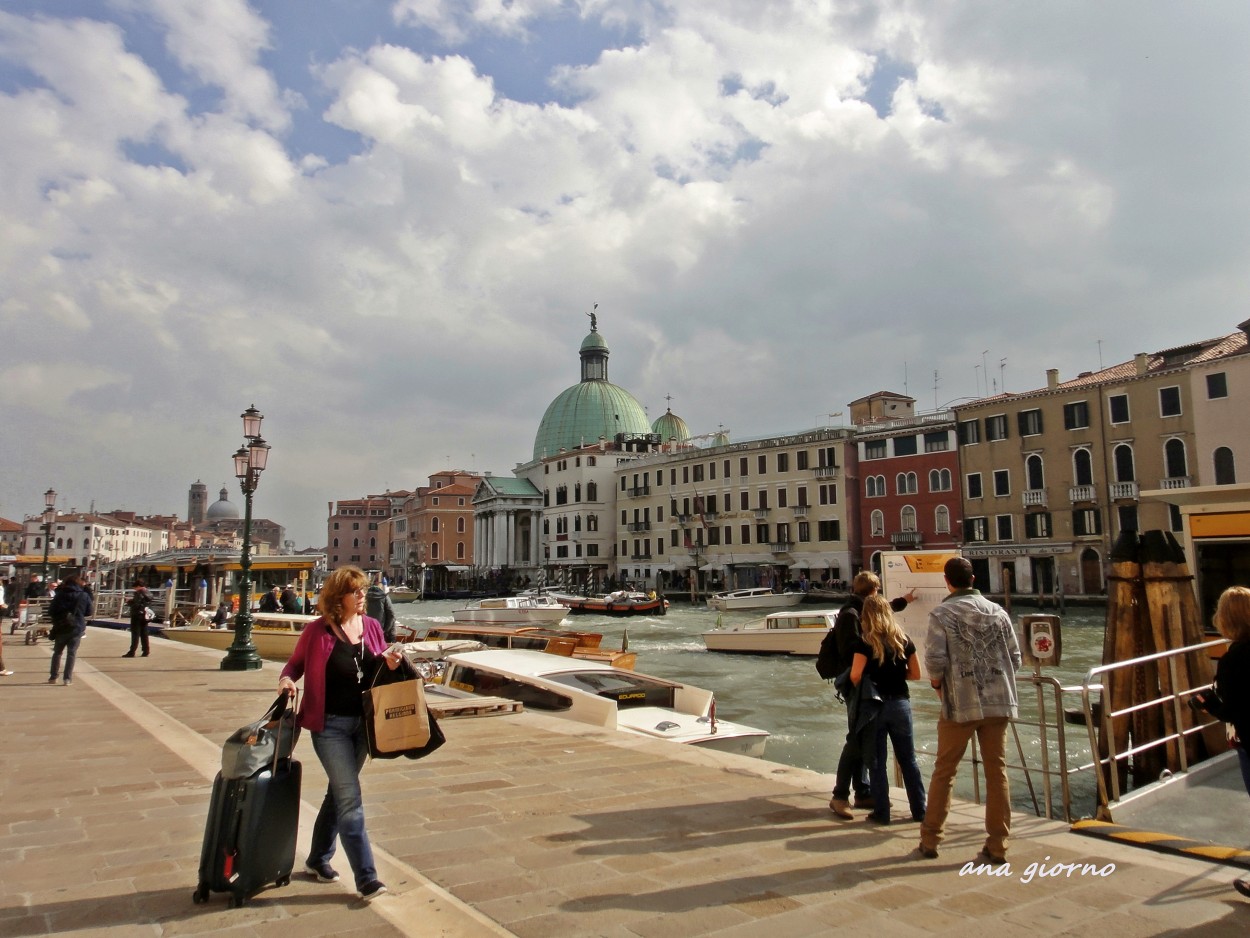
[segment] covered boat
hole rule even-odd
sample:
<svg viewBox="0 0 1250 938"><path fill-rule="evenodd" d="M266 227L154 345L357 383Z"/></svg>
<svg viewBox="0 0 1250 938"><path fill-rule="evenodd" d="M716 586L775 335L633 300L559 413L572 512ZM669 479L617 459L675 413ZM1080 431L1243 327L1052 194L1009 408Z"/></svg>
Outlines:
<svg viewBox="0 0 1250 938"><path fill-rule="evenodd" d="M770 614L763 618L702 633L708 651L766 654L817 655L822 640L833 626L838 614L836 609L820 610L784 610Z"/></svg>
<svg viewBox="0 0 1250 938"><path fill-rule="evenodd" d="M767 587L734 590L715 594L708 601L708 607L720 611L732 611L793 606L803 602L805 594L801 592L786 592L778 593Z"/></svg>
<svg viewBox="0 0 1250 938"><path fill-rule="evenodd" d="M637 591L619 590L608 594L587 596L557 592L547 593L557 601L567 606L571 614L593 614L622 617L639 615L650 616L661 616L666 614L668 606L667 600L653 592L646 593Z"/></svg>
<svg viewBox="0 0 1250 938"><path fill-rule="evenodd" d="M569 614L571 609L546 593L515 596L483 598L453 612L453 619L458 623L495 624L553 625L559 623Z"/></svg>

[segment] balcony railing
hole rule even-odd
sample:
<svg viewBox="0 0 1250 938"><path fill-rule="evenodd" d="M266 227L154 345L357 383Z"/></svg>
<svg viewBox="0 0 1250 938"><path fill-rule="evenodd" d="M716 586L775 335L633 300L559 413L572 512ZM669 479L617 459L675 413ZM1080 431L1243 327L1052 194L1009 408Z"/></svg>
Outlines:
<svg viewBox="0 0 1250 938"><path fill-rule="evenodd" d="M1070 488L1070 501L1075 502L1094 501L1096 497L1096 490L1094 485L1077 485Z"/></svg>
<svg viewBox="0 0 1250 938"><path fill-rule="evenodd" d="M1178 489L1191 487L1191 476L1178 476L1161 479L1159 488L1164 489Z"/></svg>
<svg viewBox="0 0 1250 938"><path fill-rule="evenodd" d="M627 494L631 497L636 497L649 495L651 490L650 485L641 485L630 488L626 490Z"/></svg>
<svg viewBox="0 0 1250 938"><path fill-rule="evenodd" d="M793 541L783 541L772 543L769 545L771 553L783 553L791 551L794 545Z"/></svg>
<svg viewBox="0 0 1250 938"><path fill-rule="evenodd" d="M918 531L898 531L890 533L890 539L893 546L905 549L917 549L921 547L923 539L922 533Z"/></svg>
<svg viewBox="0 0 1250 938"><path fill-rule="evenodd" d="M1046 489L1030 489L1023 492L1023 504L1025 508L1036 507L1047 507L1048 502Z"/></svg>
<svg viewBox="0 0 1250 938"><path fill-rule="evenodd" d="M1138 484L1135 480L1128 482L1114 482L1110 484L1110 492L1112 500L1136 500L1138 497Z"/></svg>
<svg viewBox="0 0 1250 938"><path fill-rule="evenodd" d="M704 522L712 522L716 521L718 517L718 513L715 511L709 511L704 513L703 518Z"/></svg>
<svg viewBox="0 0 1250 938"><path fill-rule="evenodd" d="M683 525L688 524L691 520L692 516L689 514L677 514L677 520L678 524Z"/></svg>
<svg viewBox="0 0 1250 938"><path fill-rule="evenodd" d="M647 521L642 521L640 522L632 522L627 525L627 530L631 532L647 531L651 530L651 522Z"/></svg>
<svg viewBox="0 0 1250 938"><path fill-rule="evenodd" d="M794 515L797 517L807 516L809 509L809 505L795 505L793 508Z"/></svg>
<svg viewBox="0 0 1250 938"><path fill-rule="evenodd" d="M632 560L637 561L649 561L653 558L651 552L649 551L634 553L630 555Z"/></svg>
<svg viewBox="0 0 1250 938"><path fill-rule="evenodd" d="M754 510L754 517L757 519L766 519L769 515L770 509L766 508L758 508Z"/></svg>
<svg viewBox="0 0 1250 938"><path fill-rule="evenodd" d="M816 478L820 479L837 477L838 470L838 466L817 466L814 470Z"/></svg>

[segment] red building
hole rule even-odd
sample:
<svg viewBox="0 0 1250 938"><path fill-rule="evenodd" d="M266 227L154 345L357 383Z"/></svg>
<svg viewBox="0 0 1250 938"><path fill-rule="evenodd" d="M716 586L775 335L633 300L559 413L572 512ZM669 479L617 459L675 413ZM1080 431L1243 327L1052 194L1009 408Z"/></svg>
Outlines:
<svg viewBox="0 0 1250 938"><path fill-rule="evenodd" d="M913 398L882 390L850 403L851 422L857 427L858 471L855 488L859 534L858 556L864 569L880 570L879 555L883 550L952 549L958 546L961 497L955 417L952 411L915 414Z"/></svg>

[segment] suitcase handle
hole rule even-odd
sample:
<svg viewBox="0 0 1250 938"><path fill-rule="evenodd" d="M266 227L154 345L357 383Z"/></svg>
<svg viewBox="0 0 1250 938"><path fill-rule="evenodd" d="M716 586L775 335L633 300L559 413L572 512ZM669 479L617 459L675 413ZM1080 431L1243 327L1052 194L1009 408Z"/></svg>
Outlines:
<svg viewBox="0 0 1250 938"><path fill-rule="evenodd" d="M284 718L289 707L292 713L297 713L298 695L298 688L289 692L284 690L280 692L276 700L266 712L265 717L279 722ZM276 778L279 758L280 745L274 745L274 759L271 769L271 774Z"/></svg>

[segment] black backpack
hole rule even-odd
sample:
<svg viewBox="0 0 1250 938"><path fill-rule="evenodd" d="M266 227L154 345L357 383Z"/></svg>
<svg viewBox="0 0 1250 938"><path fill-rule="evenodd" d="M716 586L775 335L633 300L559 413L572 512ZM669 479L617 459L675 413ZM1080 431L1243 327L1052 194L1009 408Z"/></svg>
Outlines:
<svg viewBox="0 0 1250 938"><path fill-rule="evenodd" d="M845 606L835 622L835 627L829 630L822 641L816 661L816 668L820 677L825 680L834 680L843 672L849 669L852 661L844 660L839 650L838 629L853 628L857 635L859 631L859 615L856 609Z"/></svg>

